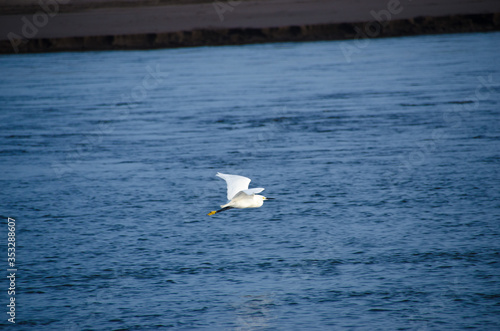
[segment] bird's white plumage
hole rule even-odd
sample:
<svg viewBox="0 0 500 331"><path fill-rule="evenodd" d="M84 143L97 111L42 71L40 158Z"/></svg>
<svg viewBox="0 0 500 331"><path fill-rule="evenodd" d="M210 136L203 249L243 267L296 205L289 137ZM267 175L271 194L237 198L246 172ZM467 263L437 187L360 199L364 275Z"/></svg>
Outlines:
<svg viewBox="0 0 500 331"><path fill-rule="evenodd" d="M215 175L225 180L227 185L227 195L228 203L221 205L221 210L213 211L207 214L210 216L222 211L232 208L257 208L263 205L264 200L268 200L270 199L256 193L264 192L264 188L255 188L249 189L248 187L251 180L248 178L243 176L218 173Z"/></svg>
<svg viewBox="0 0 500 331"><path fill-rule="evenodd" d="M265 188L254 188L250 189L243 190L240 192L243 192L248 195L251 195L259 193L265 190L263 189Z"/></svg>
<svg viewBox="0 0 500 331"><path fill-rule="evenodd" d="M243 190L247 190L250 182L252 181L248 178L243 176L235 175L231 175L220 173L218 173L215 175L225 180L227 185L227 199L230 200L238 193Z"/></svg>
<svg viewBox="0 0 500 331"><path fill-rule="evenodd" d="M239 192L234 196L230 199L232 200L236 200L242 196L244 197L242 198L247 198L247 196L251 196L261 192L265 189L263 188L253 188L255 189L251 189L243 190Z"/></svg>

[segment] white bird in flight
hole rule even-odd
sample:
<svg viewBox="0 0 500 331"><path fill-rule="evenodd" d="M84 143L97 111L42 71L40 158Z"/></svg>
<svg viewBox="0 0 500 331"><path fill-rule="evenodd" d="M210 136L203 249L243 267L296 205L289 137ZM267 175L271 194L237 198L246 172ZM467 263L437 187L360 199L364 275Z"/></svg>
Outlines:
<svg viewBox="0 0 500 331"><path fill-rule="evenodd" d="M248 189L251 179L243 176L218 173L215 175L225 180L227 184L227 198L229 202L221 206L221 210L211 211L208 215L210 216L216 213L235 208L257 208L263 205L264 200L271 200L274 198L267 198L264 196L256 194L263 191L265 188L256 188Z"/></svg>

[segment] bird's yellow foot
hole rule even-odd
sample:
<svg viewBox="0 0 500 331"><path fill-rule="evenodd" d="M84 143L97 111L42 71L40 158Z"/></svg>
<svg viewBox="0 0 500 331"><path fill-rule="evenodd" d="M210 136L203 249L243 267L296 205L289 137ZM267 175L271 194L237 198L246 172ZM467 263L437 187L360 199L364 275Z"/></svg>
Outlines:
<svg viewBox="0 0 500 331"><path fill-rule="evenodd" d="M211 212L206 215L210 216L213 215L218 211L211 211Z"/></svg>

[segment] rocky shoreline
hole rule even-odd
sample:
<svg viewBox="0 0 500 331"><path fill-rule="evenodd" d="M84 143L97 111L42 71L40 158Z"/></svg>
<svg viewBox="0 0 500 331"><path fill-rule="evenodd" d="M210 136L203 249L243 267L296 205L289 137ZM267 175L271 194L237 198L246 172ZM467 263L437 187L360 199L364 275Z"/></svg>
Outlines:
<svg viewBox="0 0 500 331"><path fill-rule="evenodd" d="M209 29L162 33L77 37L33 39L18 45L18 53L74 51L113 50L131 50L188 47L249 44L258 43L330 40L343 40L361 38L391 37L430 34L498 31L500 27L500 14L484 14L482 15L457 15L441 17L421 17L390 21L383 25L376 22L347 23L292 26L273 28L251 28ZM1 40L0 45L0 53L6 54L15 53L10 40Z"/></svg>
<svg viewBox="0 0 500 331"><path fill-rule="evenodd" d="M188 0L184 2L176 0L22 0L25 5L16 7L12 14L0 13L0 54L71 51L128 50L248 44L258 43L356 39L449 33L487 32L500 30L500 2L493 0L485 0L478 2L474 0L443 0L436 4L433 0L421 0L417 2L409 0L361 0L354 2L347 0L311 0L306 2L301 0L236 0L230 1Z"/></svg>

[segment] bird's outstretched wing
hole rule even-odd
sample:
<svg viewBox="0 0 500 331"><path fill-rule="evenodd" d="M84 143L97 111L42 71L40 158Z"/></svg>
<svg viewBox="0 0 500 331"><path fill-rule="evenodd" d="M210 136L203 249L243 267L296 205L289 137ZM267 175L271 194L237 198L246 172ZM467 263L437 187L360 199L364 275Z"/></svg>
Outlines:
<svg viewBox="0 0 500 331"><path fill-rule="evenodd" d="M218 173L215 175L225 180L227 184L227 199L230 200L239 192L248 189L248 186L251 181L252 180L248 178L243 176L235 175L231 175L220 173Z"/></svg>
<svg viewBox="0 0 500 331"><path fill-rule="evenodd" d="M243 190L241 191L245 193L245 194L250 195L257 194L265 190L263 189L265 188L254 188L250 189Z"/></svg>
<svg viewBox="0 0 500 331"><path fill-rule="evenodd" d="M231 199L236 200L240 197L243 196L251 196L258 193L262 192L265 189L263 188L251 188L253 189L249 189L243 190L241 191L231 198Z"/></svg>

